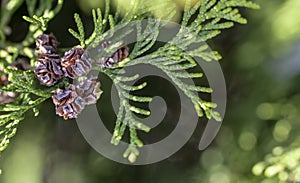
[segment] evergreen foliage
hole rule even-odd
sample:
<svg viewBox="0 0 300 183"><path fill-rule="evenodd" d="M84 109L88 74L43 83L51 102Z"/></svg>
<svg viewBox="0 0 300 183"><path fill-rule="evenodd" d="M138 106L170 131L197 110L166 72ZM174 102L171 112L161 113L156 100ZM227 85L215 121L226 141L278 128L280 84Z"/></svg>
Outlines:
<svg viewBox="0 0 300 183"><path fill-rule="evenodd" d="M213 118L218 121L222 121L219 113L213 110L218 105L200 98L197 93L212 93L212 89L202 86L193 86L184 82L184 78L201 78L203 73L192 73L187 71L197 66L194 57L199 57L207 61L219 60L221 56L216 52L211 50L206 46L201 45L196 48L188 49L191 45L198 43L195 37L199 36L203 42L220 34L222 29L230 28L236 23L246 24L246 19L241 16L237 7L243 7L257 9L258 5L250 1L242 0L204 0L192 5L190 0L187 0L181 24L181 28L173 39L169 43L150 53L147 52L155 45L159 33L159 29L163 24L162 20L170 20L176 11L170 7L164 7L164 2L160 5L165 8L165 13L156 18L152 13L153 7L150 0L142 1L135 0L128 12L121 19L119 7L112 15L110 9L110 1L106 0L104 11L98 8L92 11L94 29L91 35L87 37L83 22L78 14L74 14L77 30L69 29L70 33L75 37L83 48L94 48L104 41L111 38L118 28L124 27L134 20L141 23L136 24L137 40L128 58L108 69L97 67L93 67L110 77L117 89L120 100L119 109L111 143L117 145L122 140L125 130L129 127L130 137L130 145L123 155L131 162L135 161L139 153L137 148L144 145L138 137L137 130L149 132L150 128L133 118L135 114L150 115L150 111L132 105L130 101L145 103L151 101L151 97L133 95L134 91L141 90L148 84L144 83L137 86L129 86L127 82L136 80L140 76L136 75L130 77L126 76L125 67L133 66L139 64L150 64L164 72L184 94L190 98L199 117L205 116L209 119ZM22 17L30 23L28 34L21 43L10 43L6 41L5 28L14 12L19 8L24 0L12 0L1 7L0 42L0 67L5 68L1 74L7 74L10 84L1 88L0 90L21 93L12 103L0 104L0 128L0 152L4 151L9 144L11 138L15 135L19 122L23 120L26 112L32 110L37 117L38 113L37 106L51 97L51 93L56 89L69 84L67 78L50 88L40 86L34 77L33 71L20 71L9 66L21 55L29 58L33 67L36 58L33 49L29 47L33 44L36 37L47 30L47 25L61 9L64 0L58 0L57 5L53 8L51 1L40 1L37 9L37 0L26 0L29 16ZM123 44L122 39L128 34L124 34L116 38L98 57L114 52L119 46ZM146 18L148 19L146 28L142 29L141 21Z"/></svg>

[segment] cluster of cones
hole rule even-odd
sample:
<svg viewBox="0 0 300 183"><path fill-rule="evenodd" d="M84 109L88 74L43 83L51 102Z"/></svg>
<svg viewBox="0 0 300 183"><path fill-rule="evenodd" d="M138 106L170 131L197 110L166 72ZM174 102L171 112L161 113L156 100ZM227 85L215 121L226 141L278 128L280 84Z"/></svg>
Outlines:
<svg viewBox="0 0 300 183"><path fill-rule="evenodd" d="M57 83L61 78L68 77L79 81L75 84L70 84L66 89L57 89L51 98L56 107L56 113L66 119L77 118L86 105L95 104L99 98L102 92L100 89L100 83L97 78L92 76L88 77L87 76L91 70L93 62L95 62L104 68L111 68L113 64L122 60L128 56L128 47L124 46L119 49L109 57L101 58L93 61L86 50L80 46L76 46L66 52L61 59L57 53L57 49L58 43L54 35L41 34L36 40L36 47L38 55L34 71L36 76L42 85L51 86ZM100 49L104 49L111 42L104 42L100 47Z"/></svg>
<svg viewBox="0 0 300 183"><path fill-rule="evenodd" d="M102 92L100 89L100 82L97 81L97 77L90 76L89 78L85 77L81 78L78 80L79 82L75 84L70 84L67 88L63 89L56 89L55 92L52 97L53 103L55 104L56 108L56 113L60 116L64 117L64 119L66 119L77 118L78 114L80 114L86 105L88 105L95 104L100 97L100 96Z"/></svg>
<svg viewBox="0 0 300 183"><path fill-rule="evenodd" d="M66 119L77 118L78 114L84 109L85 105L95 104L101 95L100 84L97 80L97 78L92 76L86 78L92 67L92 62L87 53L82 47L78 46L73 47L72 49L66 52L61 59L57 53L57 47L58 43L54 35L41 34L36 40L36 48L38 55L34 71L36 76L42 85L51 86L57 83L61 78L67 77L80 80L77 84L70 84L67 88L61 89L56 89L52 97L53 102L56 107L56 113Z"/></svg>
<svg viewBox="0 0 300 183"><path fill-rule="evenodd" d="M62 59L57 53L57 47L58 43L56 39L52 34L48 35L43 33L42 35L38 36L36 40L36 47L38 54L37 62L35 66L35 70L34 71L36 76L39 80L42 85L51 86L58 82L58 81L64 77L69 77L73 79L76 78L87 75L90 72L91 68L92 61L89 57L87 53L82 47L78 46L73 47L72 49L66 52Z"/></svg>
<svg viewBox="0 0 300 183"><path fill-rule="evenodd" d="M113 67L113 64L125 59L128 55L129 50L127 46L122 46L115 52L109 56L94 60L90 58L87 51L79 45L66 52L62 58L57 53L58 42L53 34L42 34L36 38L36 48L38 55L34 70L35 75L42 85L48 86L52 86L64 77L68 77L72 79L76 79L77 83L71 84L66 88L62 89L56 89L52 97L53 102L56 107L56 113L66 119L77 118L86 105L95 104L100 97L102 92L100 89L100 83L97 77L91 76L87 76L91 70L93 62L94 62L103 68L109 68ZM15 99L19 94L16 92L8 92L2 91L0 94L0 104L9 103L15 100ZM31 68L29 62L23 59L18 59L10 66L20 70L28 70ZM0 86L9 85L8 76L3 73L0 77ZM99 51L102 51L112 42L106 41L99 46ZM4 68L0 68L0 72L4 72Z"/></svg>

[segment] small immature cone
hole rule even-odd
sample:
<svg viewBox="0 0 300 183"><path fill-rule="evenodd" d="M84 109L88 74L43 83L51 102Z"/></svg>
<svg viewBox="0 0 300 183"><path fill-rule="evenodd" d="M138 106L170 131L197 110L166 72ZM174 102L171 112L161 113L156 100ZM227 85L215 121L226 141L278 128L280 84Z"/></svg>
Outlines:
<svg viewBox="0 0 300 183"><path fill-rule="evenodd" d="M32 69L31 68L29 61L30 60L22 59L24 58L20 58L18 59L10 65L12 66L12 67L17 69L20 70L24 71Z"/></svg>
<svg viewBox="0 0 300 183"><path fill-rule="evenodd" d="M61 61L61 64L65 73L65 76L67 76L73 79L78 77L87 75L90 71L92 66L92 61L87 52L87 51L80 46L76 46L64 54L64 56Z"/></svg>
<svg viewBox="0 0 300 183"><path fill-rule="evenodd" d="M58 43L54 35L52 34L46 35L48 34L43 34L39 36L38 36L36 40L36 48L39 54L52 54L56 53Z"/></svg>
<svg viewBox="0 0 300 183"><path fill-rule="evenodd" d="M97 77L90 76L89 78L83 77L76 85L76 91L79 96L82 97L86 105L95 104L100 97L102 93L102 92L100 88L101 85L99 81L98 83Z"/></svg>
<svg viewBox="0 0 300 183"><path fill-rule="evenodd" d="M1 91L0 94L0 104L10 103L10 102L14 101L14 100L18 95L19 94L15 92L11 92ZM5 75L1 75L0 80L0 86L4 86L9 84L8 77L8 76L4 74Z"/></svg>
<svg viewBox="0 0 300 183"><path fill-rule="evenodd" d="M78 96L75 90L75 87L72 83L68 88L64 90L60 89L56 89L54 94L52 97L53 103L55 104L56 108L56 114L58 114L60 116L64 117L64 119L68 119L77 118L78 114L80 114L84 107L85 106L84 101L80 96Z"/></svg>
<svg viewBox="0 0 300 183"><path fill-rule="evenodd" d="M3 91L1 92L0 93L0 104L10 103L10 102L14 101L15 98L18 97L19 94L16 92L9 92ZM29 62L21 58L20 58L11 64L12 67L22 71L29 70L31 68ZM0 86L5 86L9 84L8 77L6 74L2 74L4 75L0 75ZM0 71L3 72L4 70L4 68L0 68Z"/></svg>
<svg viewBox="0 0 300 183"><path fill-rule="evenodd" d="M124 45L125 46L122 46L115 52L111 55L110 56L101 58L96 60L97 63L103 68L112 68L114 64L123 60L127 57L129 53L129 49L128 46ZM103 42L98 50L98 52L102 52L110 43L111 45L111 41L107 41Z"/></svg>
<svg viewBox="0 0 300 183"><path fill-rule="evenodd" d="M5 92L0 92L0 104L4 104L12 102L17 98L19 94L15 92L9 92L3 91Z"/></svg>
<svg viewBox="0 0 300 183"><path fill-rule="evenodd" d="M55 54L43 54L38 56L37 62L35 66L34 72L36 76L39 80L42 85L51 86L55 84L59 80L63 77L64 73L63 73L61 65L59 56Z"/></svg>

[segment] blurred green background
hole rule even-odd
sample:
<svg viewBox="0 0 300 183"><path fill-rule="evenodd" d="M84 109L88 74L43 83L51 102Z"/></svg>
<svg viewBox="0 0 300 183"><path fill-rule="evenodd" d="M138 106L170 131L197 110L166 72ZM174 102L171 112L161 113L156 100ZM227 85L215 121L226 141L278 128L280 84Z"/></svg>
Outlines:
<svg viewBox="0 0 300 183"><path fill-rule="evenodd" d="M208 42L212 49L219 51L224 58L220 61L227 82L228 96L227 112L220 132L211 146L203 152L198 151L198 143L201 136L203 125L199 125L189 142L178 152L166 160L155 164L140 166L123 165L107 159L96 152L87 144L80 132L75 121L65 121L55 116L54 106L50 102L41 107L41 115L37 118L33 118L29 114L27 119L21 123L19 130L8 149L1 158L0 164L4 170L3 174L0 178L0 183L97 183L104 182L115 183L120 182L171 183L229 183L233 182L250 183L262 182L266 183L287 182L300 182L300 62L300 0L256 0L261 6L261 10L251 10L241 9L248 21L248 25L237 25L233 28L225 31L215 39ZM91 8L102 7L103 1L87 0L67 0L58 16L50 23L49 32L53 32L63 47L70 47L78 43L73 38L66 29L75 27L73 16L75 12L79 12L86 24L88 34L92 31ZM14 41L22 40L27 24L20 17L26 13L26 7L21 7L14 17L10 25L13 31L9 38ZM183 1L179 0L173 1L178 10L182 9ZM105 112L106 100L98 103ZM123 1L125 12L127 1ZM160 0L154 0L153 3L160 3ZM174 20L181 18L179 13Z"/></svg>

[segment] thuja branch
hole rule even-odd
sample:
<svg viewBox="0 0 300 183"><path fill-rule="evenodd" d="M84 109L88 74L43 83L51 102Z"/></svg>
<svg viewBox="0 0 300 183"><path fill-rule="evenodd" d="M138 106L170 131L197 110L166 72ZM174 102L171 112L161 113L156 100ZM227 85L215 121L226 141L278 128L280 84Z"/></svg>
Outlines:
<svg viewBox="0 0 300 183"><path fill-rule="evenodd" d="M24 46L29 46L34 42L35 38L43 32L47 30L47 28L49 21L53 19L57 13L59 13L62 7L64 0L58 0L57 4L55 8L51 9L51 2L46 0L46 4L44 1L40 3L40 8L35 10L36 11L30 10L28 11L31 12L31 16L33 17L23 16L23 20L24 19L30 23L29 27L29 31L26 37L22 42L23 47ZM32 7L31 3L30 5L29 3L28 7ZM31 1L26 1L29 2Z"/></svg>
<svg viewBox="0 0 300 183"><path fill-rule="evenodd" d="M139 114L143 115L148 116L150 115L150 111L131 105L128 101L140 102L142 103L147 102L151 102L152 98L151 97L137 96L128 93L134 91L143 89L147 85L145 82L136 86L131 86L126 84L127 82L134 81L140 77L137 75L130 77L122 76L126 72L123 70L103 70L101 71L110 77L114 84L118 92L120 102L119 109L115 126L111 142L113 144L117 146L122 139L125 131L127 127L129 128L130 138L130 144L128 148L124 153L123 156L133 163L136 159L139 154L137 147L143 147L143 142L138 138L137 134L137 130L141 130L147 132L151 131L149 127L138 121L134 118L134 114Z"/></svg>
<svg viewBox="0 0 300 183"><path fill-rule="evenodd" d="M114 15L111 11L109 0L105 0L105 10L96 9L92 11L94 29L90 36L86 35L83 22L78 14L74 14L77 30L69 29L70 33L79 41L80 46L75 46L61 57L57 52L57 44L54 36L42 34L47 28L49 22L61 9L64 0L58 0L56 6L52 7L51 1L32 1L26 0L29 15L22 17L29 22L29 31L25 39L19 43L11 43L6 40L6 27L13 14L24 0L11 0L13 4L5 3L1 7L0 38L0 56L1 62L0 67L1 73L8 77L6 84L0 90L7 94L14 93L14 100L0 106L0 153L8 146L10 138L15 135L18 123L24 118L24 113L31 110L38 116L37 106L51 97L55 106L57 114L67 119L76 118L86 105L95 104L101 95L99 79L93 76L87 76L92 68L92 64L97 65L97 69L108 75L116 87L120 100L120 104L113 136L111 142L116 145L121 141L125 131L128 127L130 136L130 145L123 155L131 162L135 161L139 153L137 148L143 145L137 134L137 129L147 132L151 129L134 118L134 114L150 115L150 111L135 106L129 101L138 102L150 102L151 98L143 96L138 96L133 93L146 87L146 82L136 86L132 86L127 83L136 80L139 76L126 76L125 67L133 66L139 64L149 64L158 68L168 76L172 81L192 102L199 117L205 116L221 121L219 113L213 110L217 105L199 98L198 93L209 93L213 92L210 88L201 86L194 86L184 82L184 79L201 78L204 74L200 72L190 73L189 70L196 67L195 57L199 57L207 61L217 60L221 58L217 52L209 50L207 46L201 43L218 35L222 29L233 27L234 23L246 23L246 19L241 16L237 7L258 8L256 4L250 1L242 0L201 0L191 7L191 1L187 0L180 29L176 36L167 44L151 52L150 51L154 46L158 37L162 19L169 19L176 13L174 7L168 7L169 3L162 3L158 6L153 6L151 0L136 1L129 7L130 11L126 12L123 19L119 20L120 8ZM115 36L118 31L128 25L133 20L137 21L135 28L137 32L137 41L133 46L133 50L129 51L129 47L121 40L131 33L131 29L121 35ZM13 64L21 55L29 58L32 67L22 70L15 69ZM97 60L90 58L86 48L91 47L100 52ZM152 11L161 8L163 13L157 19ZM34 42L36 40L38 56L34 55L34 50L30 47ZM141 20L149 17L146 27L142 29ZM195 49L189 50L190 45L201 44ZM77 84L69 84L73 81L77 80ZM36 77L40 83L36 83ZM37 3L40 7L36 8Z"/></svg>
<svg viewBox="0 0 300 183"><path fill-rule="evenodd" d="M203 112L205 112L205 116L209 119L213 118L217 120L217 121L221 121L221 117L220 117L219 113L211 109L218 107L216 106L218 105L211 102L205 101L199 97L196 93L198 92L211 93L212 89L207 87L197 86L191 85L184 83L181 79L191 78L189 79L197 78L201 78L203 75L203 73L190 73L184 70L195 68L194 67L198 65L194 62L190 63L184 58L181 59L177 57L177 60L172 60L172 58L162 56L162 54L154 53L147 56L132 60L127 60L123 62L119 63L123 68L123 66L127 67L139 64L147 64L152 65L158 68L168 76L180 90L182 90L187 97L189 97L192 102L199 117L203 117Z"/></svg>

